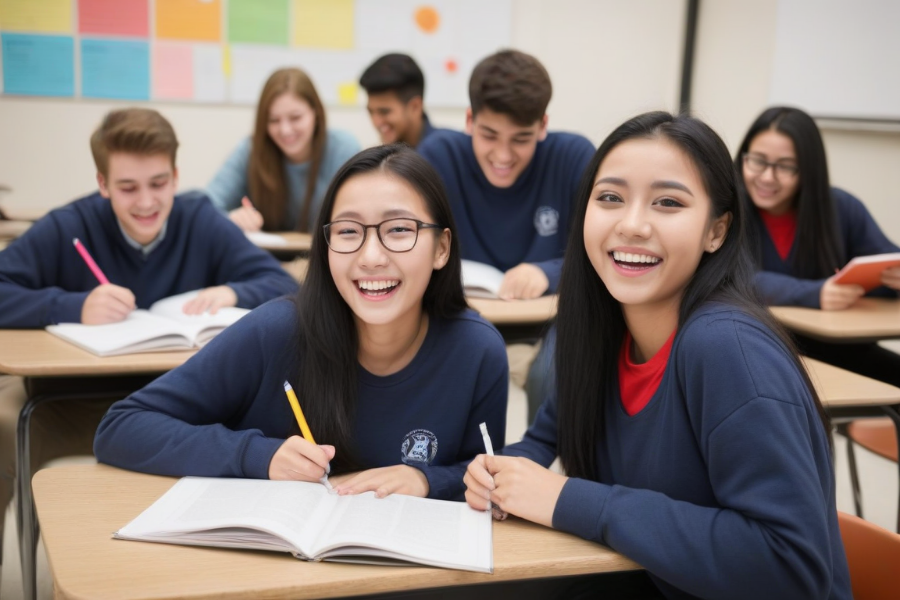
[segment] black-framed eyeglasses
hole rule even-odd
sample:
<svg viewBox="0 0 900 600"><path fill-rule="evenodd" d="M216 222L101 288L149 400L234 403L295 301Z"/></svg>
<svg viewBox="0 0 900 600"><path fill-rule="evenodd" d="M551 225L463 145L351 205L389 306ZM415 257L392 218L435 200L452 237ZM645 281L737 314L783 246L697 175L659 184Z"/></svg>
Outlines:
<svg viewBox="0 0 900 600"><path fill-rule="evenodd" d="M414 248L417 241L419 229L444 229L441 225L426 223L415 219L405 218L391 218L376 224L365 224L350 220L337 220L323 226L326 242L331 250L338 253L349 254L358 251L364 244L366 240L368 229L374 228L381 243L388 250L396 253L409 252Z"/></svg>
<svg viewBox="0 0 900 600"><path fill-rule="evenodd" d="M745 153L743 156L744 164L752 173L759 174L764 172L768 167L772 167L776 177L784 176L785 177L795 177L799 172L799 168L794 164L782 162L769 162L759 155Z"/></svg>

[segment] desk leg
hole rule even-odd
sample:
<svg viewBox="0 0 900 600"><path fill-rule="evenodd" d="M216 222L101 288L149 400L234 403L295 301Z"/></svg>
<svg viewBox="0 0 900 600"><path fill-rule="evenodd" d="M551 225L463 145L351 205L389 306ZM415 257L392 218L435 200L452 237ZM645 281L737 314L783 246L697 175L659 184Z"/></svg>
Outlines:
<svg viewBox="0 0 900 600"><path fill-rule="evenodd" d="M131 391L117 391L113 392L99 392L83 394L49 394L36 396L28 400L20 413L17 428L16 482L17 490L16 513L17 520L24 600L36 600L36 551L39 529L33 499L31 483L32 467L30 453L31 444L30 431L30 422L34 410L43 404L56 401L75 400L95 400L125 398Z"/></svg>
<svg viewBox="0 0 900 600"><path fill-rule="evenodd" d="M885 406L884 410L893 421L895 426L896 433L898 440L898 447L900 447L900 405L894 405L890 406ZM897 531L900 534L900 497L898 497L898 508ZM900 461L898 461L898 477L900 477Z"/></svg>

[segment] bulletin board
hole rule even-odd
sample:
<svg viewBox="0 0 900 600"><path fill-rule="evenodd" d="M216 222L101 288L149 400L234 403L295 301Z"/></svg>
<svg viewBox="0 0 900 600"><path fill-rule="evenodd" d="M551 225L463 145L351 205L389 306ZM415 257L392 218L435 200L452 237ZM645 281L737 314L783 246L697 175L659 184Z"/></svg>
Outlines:
<svg viewBox="0 0 900 600"><path fill-rule="evenodd" d="M263 84L273 70L287 66L299 67L310 75L324 103L331 105L359 105L365 101L357 86L360 74L375 58L388 52L403 52L415 57L426 77L426 103L431 106L464 107L468 105L467 83L473 67L483 57L511 44L511 0L0 0L0 93L5 95L203 103L255 104Z"/></svg>

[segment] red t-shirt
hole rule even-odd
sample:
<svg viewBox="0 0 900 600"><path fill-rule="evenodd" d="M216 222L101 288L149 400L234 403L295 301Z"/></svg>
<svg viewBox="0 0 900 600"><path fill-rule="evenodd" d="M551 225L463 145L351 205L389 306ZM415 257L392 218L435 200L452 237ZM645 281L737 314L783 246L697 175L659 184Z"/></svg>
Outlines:
<svg viewBox="0 0 900 600"><path fill-rule="evenodd" d="M757 209L780 257L784 260L786 260L795 239L797 227L797 218L796 211L792 210L782 215L775 216L761 209Z"/></svg>
<svg viewBox="0 0 900 600"><path fill-rule="evenodd" d="M643 364L636 364L631 360L630 353L632 338L631 333L626 331L625 339L622 346L618 363L618 370L620 395L623 406L628 415L633 416L642 410L647 404L660 385L670 354L675 335L674 331L667 341L653 357Z"/></svg>

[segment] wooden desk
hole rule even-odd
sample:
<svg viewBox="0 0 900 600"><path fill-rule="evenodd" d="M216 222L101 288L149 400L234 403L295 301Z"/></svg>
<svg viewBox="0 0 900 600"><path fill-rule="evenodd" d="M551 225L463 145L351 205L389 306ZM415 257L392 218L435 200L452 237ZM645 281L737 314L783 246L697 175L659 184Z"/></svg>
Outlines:
<svg viewBox="0 0 900 600"><path fill-rule="evenodd" d="M255 240L252 231L248 236L257 246L268 251L281 260L289 260L301 256L307 256L311 247L312 239L312 234L288 231L282 232L267 233L281 238L282 242L276 243L270 243L264 238L259 240Z"/></svg>
<svg viewBox="0 0 900 600"><path fill-rule="evenodd" d="M862 298L849 308L841 311L827 311L798 307L771 307L771 312L780 322L793 331L821 341L841 343L873 342L885 339L900 338L900 300L876 298Z"/></svg>
<svg viewBox="0 0 900 600"><path fill-rule="evenodd" d="M160 374L179 366L196 352L188 351L149 353L112 357L97 357L42 330L0 330L0 374L23 376L29 397L20 414L17 429L17 495L16 510L24 596L26 600L35 599L35 554L39 528L35 514L29 477L21 475L31 473L30 441L30 423L33 412L40 404L81 398L98 399L107 398L112 399L123 398L146 383L146 377ZM102 392L85 393L83 386L98 378L109 379Z"/></svg>
<svg viewBox="0 0 900 600"><path fill-rule="evenodd" d="M0 240L7 241L12 240L19 237L27 231L31 227L33 223L32 221L16 220L0 220Z"/></svg>
<svg viewBox="0 0 900 600"><path fill-rule="evenodd" d="M110 534L130 521L162 495L177 480L116 469L105 465L73 465L42 470L35 475L33 487L57 599L108 599L127 600L162 598L328 598L438 587L640 569L636 563L598 544L517 519L494 523L494 571L493 575L423 567L396 567L304 562L282 553L218 549L113 540Z"/></svg>
<svg viewBox="0 0 900 600"><path fill-rule="evenodd" d="M879 407L894 405L900 405L900 388L806 357L803 360L822 403L828 409Z"/></svg>

